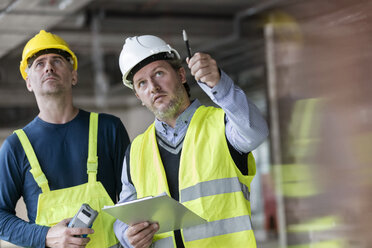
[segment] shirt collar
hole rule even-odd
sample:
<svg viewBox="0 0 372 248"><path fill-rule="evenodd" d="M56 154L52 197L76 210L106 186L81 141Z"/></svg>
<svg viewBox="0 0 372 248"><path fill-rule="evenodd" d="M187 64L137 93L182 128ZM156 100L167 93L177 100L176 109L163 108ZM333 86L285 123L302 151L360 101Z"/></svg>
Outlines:
<svg viewBox="0 0 372 248"><path fill-rule="evenodd" d="M159 120L155 118L155 127L156 131L162 133L167 134L168 130L177 130L190 123L191 119L197 108L201 106L201 104L198 99L194 99L196 100L193 100L189 107L177 118L175 127L174 129L170 126L164 122L160 121Z"/></svg>

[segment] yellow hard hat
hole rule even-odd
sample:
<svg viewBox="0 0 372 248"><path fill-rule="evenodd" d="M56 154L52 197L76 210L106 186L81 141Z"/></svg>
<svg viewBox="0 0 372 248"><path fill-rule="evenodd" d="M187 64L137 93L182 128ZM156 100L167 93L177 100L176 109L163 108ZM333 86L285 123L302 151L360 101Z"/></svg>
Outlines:
<svg viewBox="0 0 372 248"><path fill-rule="evenodd" d="M38 34L28 41L24 48L22 56L22 60L20 64L20 71L24 80L27 76L26 69L28 65L28 59L40 51L48 49L57 49L62 50L66 52L71 56L73 63L73 69L76 70L78 65L76 56L70 49L67 43L63 39L56 35L45 31L46 30L41 30Z"/></svg>

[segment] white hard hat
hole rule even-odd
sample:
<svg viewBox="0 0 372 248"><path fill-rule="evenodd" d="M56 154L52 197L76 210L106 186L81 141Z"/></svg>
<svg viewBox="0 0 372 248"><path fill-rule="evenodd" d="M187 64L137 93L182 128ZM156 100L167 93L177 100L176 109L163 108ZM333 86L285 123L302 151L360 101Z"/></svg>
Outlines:
<svg viewBox="0 0 372 248"><path fill-rule="evenodd" d="M180 59L179 53L164 41L156 36L150 35L145 35L139 36L130 37L126 39L119 57L119 64L123 77L122 77L124 85L132 89L133 89L133 77L136 72L149 63L158 60Z"/></svg>

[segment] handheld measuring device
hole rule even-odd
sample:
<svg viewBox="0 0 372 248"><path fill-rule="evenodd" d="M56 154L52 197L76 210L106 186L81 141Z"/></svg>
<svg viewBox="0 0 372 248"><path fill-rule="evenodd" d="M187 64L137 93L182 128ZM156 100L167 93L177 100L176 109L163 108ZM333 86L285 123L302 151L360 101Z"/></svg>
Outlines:
<svg viewBox="0 0 372 248"><path fill-rule="evenodd" d="M98 212L90 207L88 204L84 203L69 223L68 226L68 227L73 228L73 227L78 228L91 228L93 224L94 221L98 215ZM83 235L81 236L85 237L88 235Z"/></svg>

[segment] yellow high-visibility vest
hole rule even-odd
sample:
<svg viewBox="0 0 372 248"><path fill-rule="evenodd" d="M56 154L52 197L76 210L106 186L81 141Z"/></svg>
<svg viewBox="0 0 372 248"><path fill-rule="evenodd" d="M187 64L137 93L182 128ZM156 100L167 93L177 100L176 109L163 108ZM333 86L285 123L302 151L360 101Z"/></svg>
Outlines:
<svg viewBox="0 0 372 248"><path fill-rule="evenodd" d="M250 184L256 172L255 162L252 154L249 152L248 161L249 176L243 176L231 157L225 135L224 114L223 110L218 108L201 106L196 111L192 119L184 140L179 167L179 188L180 202L185 206L208 221L208 223L180 230L186 248L197 247L213 247L256 248L256 243L251 223L250 194ZM158 194L165 192L170 195L164 168L160 156L155 134L155 128L153 123L145 132L134 140L131 147L130 160L130 171L132 180L137 191L137 198ZM176 247L173 232L164 233L154 236L154 247Z"/></svg>
<svg viewBox="0 0 372 248"><path fill-rule="evenodd" d="M113 225L115 218L100 210L106 205L114 205L114 204L102 184L96 180L98 164L97 149L98 113L90 113L89 139L89 147L87 164L88 182L84 184L72 187L51 191L49 187L47 178L41 169L40 165L32 147L25 133L22 129L16 130L15 132L20 140L31 167L30 171L42 192L39 196L38 201L37 214L35 222L40 225L52 226L64 219L73 217L83 203L87 203L99 213L92 227L96 232L87 236L91 239L86 247L93 247L97 248L106 247L110 247L118 243L118 241L113 231Z"/></svg>

